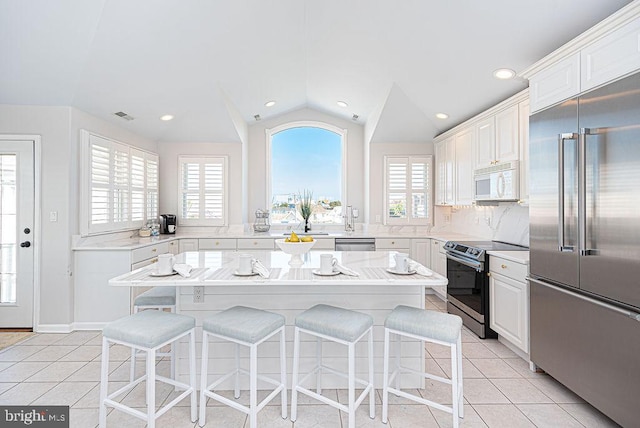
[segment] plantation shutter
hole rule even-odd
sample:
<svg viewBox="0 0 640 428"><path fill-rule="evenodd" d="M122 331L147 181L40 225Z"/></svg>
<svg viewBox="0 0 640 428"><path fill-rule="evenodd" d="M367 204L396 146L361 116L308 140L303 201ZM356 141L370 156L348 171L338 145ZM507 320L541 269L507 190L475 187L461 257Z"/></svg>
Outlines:
<svg viewBox="0 0 640 428"><path fill-rule="evenodd" d="M431 208L431 166L432 160L430 156L422 157L406 157L385 156L385 223L390 224L427 224L431 222L430 214Z"/></svg>
<svg viewBox="0 0 640 428"><path fill-rule="evenodd" d="M158 156L82 130L82 182L86 183L81 189L81 206L80 215L82 236L100 233L123 231L141 227L147 219L157 219L158 203Z"/></svg>
<svg viewBox="0 0 640 428"><path fill-rule="evenodd" d="M226 167L227 161L226 157L201 157L197 158L185 157L180 157L180 202L181 224L188 225L227 225L226 212L227 208L226 181Z"/></svg>

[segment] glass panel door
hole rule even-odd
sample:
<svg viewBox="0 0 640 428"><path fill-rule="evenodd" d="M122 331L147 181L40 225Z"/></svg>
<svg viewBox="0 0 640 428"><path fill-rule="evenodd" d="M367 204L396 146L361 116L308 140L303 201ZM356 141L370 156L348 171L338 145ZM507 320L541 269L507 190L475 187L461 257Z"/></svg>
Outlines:
<svg viewBox="0 0 640 428"><path fill-rule="evenodd" d="M17 240L16 231L17 209L16 174L16 154L0 154L0 304L16 304L16 256Z"/></svg>

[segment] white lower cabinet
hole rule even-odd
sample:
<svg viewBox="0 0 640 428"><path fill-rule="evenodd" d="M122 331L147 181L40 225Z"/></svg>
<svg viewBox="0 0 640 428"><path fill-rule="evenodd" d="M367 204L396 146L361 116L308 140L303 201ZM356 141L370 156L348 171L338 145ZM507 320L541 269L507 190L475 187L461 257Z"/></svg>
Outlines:
<svg viewBox="0 0 640 428"><path fill-rule="evenodd" d="M376 251L395 251L409 254L411 250L411 239L405 238L376 238L375 243L376 247Z"/></svg>
<svg viewBox="0 0 640 428"><path fill-rule="evenodd" d="M446 254L444 248L444 244L446 241L435 239L431 239L431 265L430 269L445 277L447 276L447 263ZM433 289L438 296L444 300L446 300L446 286L434 286Z"/></svg>
<svg viewBox="0 0 640 428"><path fill-rule="evenodd" d="M431 268L431 239L412 239L411 248L410 254L412 259L426 267Z"/></svg>
<svg viewBox="0 0 640 428"><path fill-rule="evenodd" d="M527 354L529 353L529 299L528 284L526 280L527 269L526 265L490 255L490 289L489 293L490 315L490 327L505 339Z"/></svg>
<svg viewBox="0 0 640 428"><path fill-rule="evenodd" d="M180 239L179 246L179 251L180 253L188 251L198 251L199 247L198 239L193 238L191 239Z"/></svg>

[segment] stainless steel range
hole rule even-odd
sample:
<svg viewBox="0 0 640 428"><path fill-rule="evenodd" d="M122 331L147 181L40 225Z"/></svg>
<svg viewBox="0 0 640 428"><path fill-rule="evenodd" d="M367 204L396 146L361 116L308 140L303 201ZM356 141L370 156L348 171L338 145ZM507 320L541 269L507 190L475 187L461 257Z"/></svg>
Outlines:
<svg viewBox="0 0 640 428"><path fill-rule="evenodd" d="M475 333L481 338L496 338L498 334L489 328L489 282L488 278L489 266L489 256L486 251L525 251L529 248L497 241L447 241L444 247L447 254L447 312L458 315L463 319L463 324Z"/></svg>

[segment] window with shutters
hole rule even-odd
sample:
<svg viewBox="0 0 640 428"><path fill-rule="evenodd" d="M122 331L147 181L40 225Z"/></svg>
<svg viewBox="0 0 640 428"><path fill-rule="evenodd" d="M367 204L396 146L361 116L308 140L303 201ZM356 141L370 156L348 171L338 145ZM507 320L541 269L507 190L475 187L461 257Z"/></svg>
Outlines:
<svg viewBox="0 0 640 428"><path fill-rule="evenodd" d="M81 232L83 236L95 234L137 229L151 219L156 220L158 216L158 156L131 146L90 133L82 130L82 183L85 183L81 190Z"/></svg>
<svg viewBox="0 0 640 428"><path fill-rule="evenodd" d="M385 156L385 224L427 225L432 223L431 180L432 156Z"/></svg>
<svg viewBox="0 0 640 428"><path fill-rule="evenodd" d="M179 220L181 225L192 226L198 226L227 225L227 157L195 157L179 156L179 163L180 167L179 182L180 193L179 198Z"/></svg>

